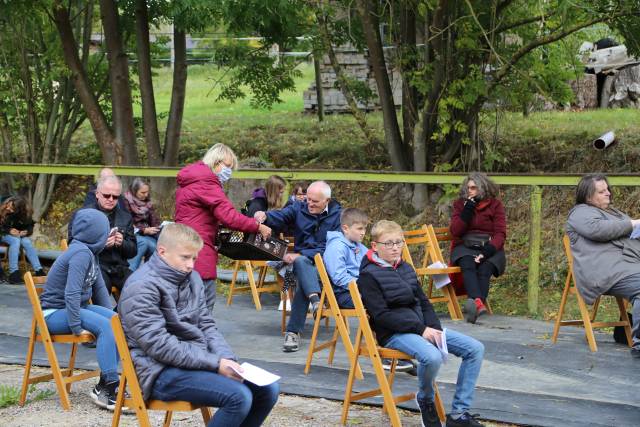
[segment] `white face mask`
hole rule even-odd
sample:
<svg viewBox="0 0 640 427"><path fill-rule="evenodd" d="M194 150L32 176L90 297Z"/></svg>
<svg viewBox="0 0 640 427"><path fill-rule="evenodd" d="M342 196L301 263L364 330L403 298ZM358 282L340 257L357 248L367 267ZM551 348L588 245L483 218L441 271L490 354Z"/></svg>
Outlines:
<svg viewBox="0 0 640 427"><path fill-rule="evenodd" d="M222 184L226 183L231 177L233 171L232 168L226 167L228 166L223 165L219 173L216 174L218 178Z"/></svg>

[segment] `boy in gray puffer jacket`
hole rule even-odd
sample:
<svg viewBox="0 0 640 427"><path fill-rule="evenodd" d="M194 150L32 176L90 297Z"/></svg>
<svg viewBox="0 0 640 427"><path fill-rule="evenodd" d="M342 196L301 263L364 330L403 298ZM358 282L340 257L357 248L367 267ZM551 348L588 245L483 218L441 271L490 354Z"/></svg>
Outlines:
<svg viewBox="0 0 640 427"><path fill-rule="evenodd" d="M144 399L157 399L167 401L182 400L206 406L219 407L207 427L258 426L263 422L277 401L279 389L277 382L263 387L242 381L237 372L243 372L236 357L218 329L206 305L202 280L198 272L193 270L196 257L203 244L201 237L192 228L182 224L169 224L164 227L158 239L157 249L148 262L131 275L125 284L119 303L119 312Z"/></svg>

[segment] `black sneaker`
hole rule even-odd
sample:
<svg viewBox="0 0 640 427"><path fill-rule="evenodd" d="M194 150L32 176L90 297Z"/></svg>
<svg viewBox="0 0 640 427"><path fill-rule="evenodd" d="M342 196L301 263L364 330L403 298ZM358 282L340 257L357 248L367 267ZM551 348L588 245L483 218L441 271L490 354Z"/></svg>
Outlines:
<svg viewBox="0 0 640 427"><path fill-rule="evenodd" d="M283 347L283 352L295 352L299 350L300 334L292 332L285 332Z"/></svg>
<svg viewBox="0 0 640 427"><path fill-rule="evenodd" d="M311 303L312 318L315 319L317 315L318 309L319 311L320 302L319 300Z"/></svg>
<svg viewBox="0 0 640 427"><path fill-rule="evenodd" d="M46 276L46 274L43 269L40 269L35 272L35 276L38 277Z"/></svg>
<svg viewBox="0 0 640 427"><path fill-rule="evenodd" d="M117 394L117 388L120 382L116 381L109 383L105 383L101 380L93 389L91 393L91 396L95 404L100 407L112 411L115 409L116 400Z"/></svg>
<svg viewBox="0 0 640 427"><path fill-rule="evenodd" d="M475 324L478 316L478 314L475 302L472 298L468 298L464 305L464 316L465 320L469 323Z"/></svg>
<svg viewBox="0 0 640 427"><path fill-rule="evenodd" d="M23 280L20 274L20 271L18 270L11 273L10 274L8 280L10 284L22 284L23 282Z"/></svg>
<svg viewBox="0 0 640 427"><path fill-rule="evenodd" d="M408 360L398 360L397 363L396 368L396 372L406 372L411 370L415 367L414 366L412 362ZM383 358L382 361L383 368L386 370L390 370L391 368L391 359Z"/></svg>
<svg viewBox="0 0 640 427"><path fill-rule="evenodd" d="M480 415L476 414L471 415L467 412L464 412L461 417L457 419L452 419L451 415L447 415L446 422L446 427L484 427L484 425L475 419Z"/></svg>
<svg viewBox="0 0 640 427"><path fill-rule="evenodd" d="M421 421L423 427L442 427L442 423L441 423L436 410L434 403L419 399L416 396L416 402L420 411L421 415Z"/></svg>

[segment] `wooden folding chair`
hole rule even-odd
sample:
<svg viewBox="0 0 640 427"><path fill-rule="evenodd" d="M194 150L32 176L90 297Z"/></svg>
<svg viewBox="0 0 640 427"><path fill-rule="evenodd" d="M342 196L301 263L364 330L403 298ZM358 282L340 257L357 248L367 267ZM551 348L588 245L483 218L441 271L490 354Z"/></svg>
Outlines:
<svg viewBox="0 0 640 427"><path fill-rule="evenodd" d="M350 309L340 308L336 298L322 258L321 254L316 254L314 258L316 268L317 268L322 286L319 308L314 322L314 326L309 347L307 359L304 371L305 375L309 373L313 356L317 352L329 348L328 365L332 364L338 339L340 337L346 350L349 360L353 358L353 344L352 344L349 331L348 318L357 316L355 309ZM322 318L333 318L335 323L334 333L331 339L325 342L317 344L317 338ZM360 367L358 365L356 374L359 380L363 378ZM325 308L325 302L328 303L328 308Z"/></svg>
<svg viewBox="0 0 640 427"><path fill-rule="evenodd" d="M445 263L433 231L433 227L430 225L424 227L424 233L422 236L405 239L405 244L402 252L403 260L413 266L420 281L431 278L429 277L436 274L447 274L461 271L459 267L431 268L427 266L437 261ZM456 297L453 285L450 283L440 289L442 296L435 296L431 295L429 298L432 303L441 302L446 302L450 316L454 320L458 320L462 319L462 313ZM425 256L422 261L423 266L416 268L411 256L408 246L410 244L422 244L425 248Z"/></svg>
<svg viewBox="0 0 640 427"><path fill-rule="evenodd" d="M629 347L632 346L631 326L625 306L625 299L615 296L622 320L605 322L595 321L601 297L600 295L595 301L591 313L582 297L576 287L573 266L573 258L570 245L570 240L568 235L564 235L563 239L563 243L568 265L568 270L560 305L554 327L552 338L552 342L556 343L560 327L570 325L580 325L584 327L586 338L590 349L593 353L597 351L597 345L593 329L606 327L623 326ZM562 320L563 315L569 294L575 294L581 315L581 319L575 320Z"/></svg>
<svg viewBox="0 0 640 427"><path fill-rule="evenodd" d="M135 410L139 426L144 427L149 427L151 426L148 414L148 410L155 410L166 411L163 426L169 427L171 423L172 417L174 411L192 411L200 408L205 427L210 419L212 414L210 408L203 406L197 405L184 401L172 401L150 400L144 401L141 388L138 380L120 320L118 314L111 318L111 323L122 366L122 371L112 423L112 427L118 427L123 408L129 408ZM128 385L131 398L125 398L125 390Z"/></svg>
<svg viewBox="0 0 640 427"><path fill-rule="evenodd" d="M376 396L383 395L383 412L388 413L392 427L400 427L401 423L396 405L402 402L414 399L416 393L394 396L392 390L398 360L411 360L412 356L397 350L379 346L370 326L368 317L355 281L352 281L349 286L350 293L352 297L357 315L359 325L355 341L354 353L350 361L350 367L344 401L341 421L344 426L347 420L349 408L352 402ZM357 371L359 357L368 357L371 361L378 384L378 388L352 394L353 386ZM435 405L441 423L445 420L445 410L436 384L434 382L435 396ZM382 358L391 359L391 369L387 377L382 365Z"/></svg>
<svg viewBox="0 0 640 427"><path fill-rule="evenodd" d="M419 266L423 268L428 266L429 256L427 247L428 243L426 239L427 235L427 225L425 224L419 228L414 230L408 230L403 232L406 247L410 255L413 248L417 249L415 255L416 257L421 259ZM412 254L410 258L414 258Z"/></svg>
<svg viewBox="0 0 640 427"><path fill-rule="evenodd" d="M442 249L441 244L443 243L447 244L451 242L453 238L448 227L433 227L433 235L435 235L435 238L438 243L438 247L440 250L442 257ZM433 282L431 279L429 282L429 287L427 293L427 295L430 299L433 291ZM457 294L454 287L454 293L457 299L468 298L467 294L463 293ZM493 314L488 298L485 301L485 306L489 314ZM463 274L460 272L458 273L452 273L455 274Z"/></svg>
<svg viewBox="0 0 640 427"><path fill-rule="evenodd" d="M74 375L74 369L78 343L91 342L95 341L95 337L90 334L83 334L78 336L71 334L60 334L53 335L49 333L38 296L44 291L45 276L35 277L28 271L24 276L25 287L32 307L33 315L29 342L25 365L25 369L20 396L19 405L23 406L26 400L29 385L54 379L56 384L62 406L65 411L70 409L69 393L73 382L84 380L93 377L99 376L100 370L92 371ZM37 376L30 377L35 346L37 340L43 343L51 369L51 373ZM71 350L67 369L61 369L53 343L60 343L71 344Z"/></svg>
<svg viewBox="0 0 640 427"><path fill-rule="evenodd" d="M269 268L265 261L257 261L239 260L235 262L232 280L228 292L227 305L231 305L234 293L241 292L251 292L256 309L260 311L262 308L260 300L260 294L267 292L279 292L282 288L277 279L276 273L276 280L271 282L267 282L266 278ZM236 286L238 273L242 267L246 271L248 284L245 286ZM257 281L255 274L257 271Z"/></svg>

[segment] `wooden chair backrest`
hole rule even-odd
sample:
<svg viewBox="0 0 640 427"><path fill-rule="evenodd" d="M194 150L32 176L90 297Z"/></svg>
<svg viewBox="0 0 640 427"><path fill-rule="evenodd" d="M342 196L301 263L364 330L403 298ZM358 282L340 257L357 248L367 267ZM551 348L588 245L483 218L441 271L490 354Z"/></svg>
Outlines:
<svg viewBox="0 0 640 427"><path fill-rule="evenodd" d="M349 289L357 316L359 324L359 330L365 340L365 344L369 350L376 353L378 358L380 357L377 350L378 346L377 340L370 326L369 319L356 283L357 282L353 281L349 284ZM372 353L371 357L376 357Z"/></svg>
<svg viewBox="0 0 640 427"><path fill-rule="evenodd" d="M402 251L402 256L404 261L410 264L414 267L418 267L425 268L428 264L428 251L427 226L423 225L420 229L410 230L404 232L405 244ZM418 257L422 257L420 264L416 266L413 260L410 247L414 246L418 248L417 255Z"/></svg>
<svg viewBox="0 0 640 427"><path fill-rule="evenodd" d="M44 321L44 317L39 297L44 290L44 286L46 282L46 276L33 276L30 271L24 274L24 281L30 303L31 303L34 317L38 323L38 327L42 327L41 322L46 328L46 324Z"/></svg>
<svg viewBox="0 0 640 427"><path fill-rule="evenodd" d="M60 248L64 251L66 251L67 250L69 246L68 245L68 240L66 238L62 238L60 242Z"/></svg>
<svg viewBox="0 0 640 427"><path fill-rule="evenodd" d="M573 258L570 244L570 240L569 236L565 234L563 237L563 245L565 252L567 260L568 267L568 271L571 276L573 276Z"/></svg>
<svg viewBox="0 0 640 427"><path fill-rule="evenodd" d="M135 402L136 406L140 405L144 406L142 391L140 386L128 346L122 325L118 314L111 317L111 324L117 348L122 366L122 374L125 379L131 395L131 400ZM144 409L142 406L140 410Z"/></svg>
<svg viewBox="0 0 640 427"><path fill-rule="evenodd" d="M332 285L324 264L322 256L319 253L314 256L315 265L317 269L325 296L328 300L330 308L334 311L339 307Z"/></svg>

